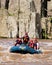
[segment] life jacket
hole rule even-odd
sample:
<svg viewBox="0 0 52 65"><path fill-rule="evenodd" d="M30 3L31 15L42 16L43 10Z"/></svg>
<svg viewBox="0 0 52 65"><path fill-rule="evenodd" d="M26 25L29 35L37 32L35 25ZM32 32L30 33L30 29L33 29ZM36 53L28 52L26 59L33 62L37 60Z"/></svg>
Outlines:
<svg viewBox="0 0 52 65"><path fill-rule="evenodd" d="M39 43L34 43L34 46L36 50L39 49Z"/></svg>
<svg viewBox="0 0 52 65"><path fill-rule="evenodd" d="M24 36L23 38L23 42L28 43L29 39L29 37L28 36Z"/></svg>
<svg viewBox="0 0 52 65"><path fill-rule="evenodd" d="M16 41L15 47L17 44L22 44L21 38L20 40L19 37Z"/></svg>
<svg viewBox="0 0 52 65"><path fill-rule="evenodd" d="M32 48L34 47L34 44L32 39L31 41L30 39L29 44L28 46Z"/></svg>
<svg viewBox="0 0 52 65"><path fill-rule="evenodd" d="M37 44L35 42L34 45L35 49L37 49Z"/></svg>
<svg viewBox="0 0 52 65"><path fill-rule="evenodd" d="M22 44L22 40L20 38L19 40L19 44Z"/></svg>

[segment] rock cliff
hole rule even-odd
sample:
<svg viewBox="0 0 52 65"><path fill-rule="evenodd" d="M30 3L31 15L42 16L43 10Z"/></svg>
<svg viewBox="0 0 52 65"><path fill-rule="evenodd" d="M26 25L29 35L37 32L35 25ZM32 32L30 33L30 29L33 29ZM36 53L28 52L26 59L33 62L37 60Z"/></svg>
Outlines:
<svg viewBox="0 0 52 65"><path fill-rule="evenodd" d="M0 36L3 37L1 36L8 37L16 37L16 34L19 33L19 36L22 37L26 31L27 33L28 31L29 36L32 38L36 37L36 12L38 12L37 7L37 2L33 0L0 0ZM39 4L40 2L40 0L39 0ZM8 4L7 5L7 3L8 3ZM40 6L39 7L40 9ZM32 34L32 32L33 32L33 33Z"/></svg>

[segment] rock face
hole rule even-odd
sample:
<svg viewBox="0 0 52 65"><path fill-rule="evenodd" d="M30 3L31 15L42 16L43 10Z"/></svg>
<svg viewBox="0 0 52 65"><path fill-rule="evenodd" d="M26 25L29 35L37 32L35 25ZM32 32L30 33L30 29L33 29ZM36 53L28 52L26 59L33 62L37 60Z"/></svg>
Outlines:
<svg viewBox="0 0 52 65"><path fill-rule="evenodd" d="M8 32L8 37L15 37L17 32L17 27L16 20L14 16L8 16L7 20L7 24Z"/></svg>
<svg viewBox="0 0 52 65"><path fill-rule="evenodd" d="M5 1L7 0L0 0L1 2L1 8L5 8Z"/></svg>
<svg viewBox="0 0 52 65"><path fill-rule="evenodd" d="M3 37L8 37L8 32L6 24L7 16L6 10L2 9L1 11L0 9L0 36Z"/></svg>
<svg viewBox="0 0 52 65"><path fill-rule="evenodd" d="M49 1L48 2L48 16L52 16L52 0L51 0Z"/></svg>
<svg viewBox="0 0 52 65"><path fill-rule="evenodd" d="M36 7L36 3L35 3L36 1L33 0L9 0L9 7L8 10L5 9L5 2L6 2L6 0L1 0L1 9L0 10L1 12L0 12L0 36L4 36L4 37L16 37L16 35L18 32L19 31L19 36L22 37L25 34L25 32L28 32L29 35L31 38L35 38L36 37L36 11L38 12L36 9L37 7ZM3 13L2 15L1 13ZM1 11L1 10L3 10ZM20 26L18 27L18 26ZM1 28L3 28L1 29ZM19 30L18 29L19 28ZM3 12L2 12L3 11ZM2 22L3 22L3 23ZM2 24L1 23L2 23ZM17 24L18 23L18 24Z"/></svg>

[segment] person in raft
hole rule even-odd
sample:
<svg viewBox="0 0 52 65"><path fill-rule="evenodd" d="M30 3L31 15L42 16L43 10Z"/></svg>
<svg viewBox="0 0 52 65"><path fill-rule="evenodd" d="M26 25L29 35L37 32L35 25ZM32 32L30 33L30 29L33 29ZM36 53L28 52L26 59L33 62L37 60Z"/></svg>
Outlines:
<svg viewBox="0 0 52 65"><path fill-rule="evenodd" d="M35 40L30 40L28 46L36 50L40 49L39 48L39 44L37 38L33 39Z"/></svg>
<svg viewBox="0 0 52 65"><path fill-rule="evenodd" d="M20 36L18 34L17 37L16 41L15 46L21 45L22 44L22 40L18 37Z"/></svg>
<svg viewBox="0 0 52 65"><path fill-rule="evenodd" d="M33 40L29 40L29 42L28 46L32 48L34 48L34 45Z"/></svg>
<svg viewBox="0 0 52 65"><path fill-rule="evenodd" d="M28 46L29 39L30 39L28 35L28 33L25 33L24 37L23 35L23 42L26 46L27 43Z"/></svg>
<svg viewBox="0 0 52 65"><path fill-rule="evenodd" d="M40 46L38 42L37 38L35 38L34 41L34 45L33 45L35 50L37 50L41 47Z"/></svg>

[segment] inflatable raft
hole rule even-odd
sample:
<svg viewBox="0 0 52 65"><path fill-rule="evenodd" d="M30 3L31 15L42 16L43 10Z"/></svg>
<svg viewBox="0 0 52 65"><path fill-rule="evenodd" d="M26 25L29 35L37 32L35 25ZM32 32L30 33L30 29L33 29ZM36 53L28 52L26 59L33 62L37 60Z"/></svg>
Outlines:
<svg viewBox="0 0 52 65"><path fill-rule="evenodd" d="M42 52L39 50L33 50L35 49L28 47L30 46L24 45L18 45L20 46L15 46L11 47L10 52L15 53L28 53L32 54L37 53L38 54Z"/></svg>

